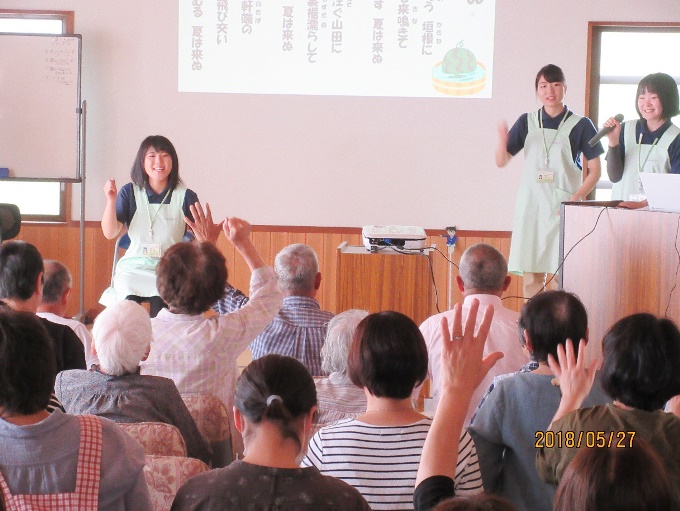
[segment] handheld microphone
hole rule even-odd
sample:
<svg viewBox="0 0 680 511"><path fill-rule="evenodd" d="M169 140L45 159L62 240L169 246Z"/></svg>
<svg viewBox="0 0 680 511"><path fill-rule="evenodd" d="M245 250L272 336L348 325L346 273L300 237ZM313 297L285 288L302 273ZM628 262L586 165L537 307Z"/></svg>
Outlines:
<svg viewBox="0 0 680 511"><path fill-rule="evenodd" d="M597 133L588 143L590 147L594 147L600 140L614 129L614 127L604 127L597 132ZM622 114L618 114L613 118L620 123L624 120L624 116Z"/></svg>

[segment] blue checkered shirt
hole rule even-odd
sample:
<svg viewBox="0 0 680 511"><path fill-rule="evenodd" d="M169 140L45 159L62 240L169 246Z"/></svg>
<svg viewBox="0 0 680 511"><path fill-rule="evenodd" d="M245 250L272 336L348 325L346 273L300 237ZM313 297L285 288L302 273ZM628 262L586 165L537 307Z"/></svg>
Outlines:
<svg viewBox="0 0 680 511"><path fill-rule="evenodd" d="M284 297L282 308L274 319L265 328L262 332L250 345L252 358L256 359L268 354L273 353L290 356L300 360L310 371L313 376L323 376L320 351L324 343L328 323L334 315L330 312L323 311L316 300L308 297L294 296ZM213 306L213 310L221 314L232 312L247 304L248 298L239 290L227 285L224 297Z"/></svg>

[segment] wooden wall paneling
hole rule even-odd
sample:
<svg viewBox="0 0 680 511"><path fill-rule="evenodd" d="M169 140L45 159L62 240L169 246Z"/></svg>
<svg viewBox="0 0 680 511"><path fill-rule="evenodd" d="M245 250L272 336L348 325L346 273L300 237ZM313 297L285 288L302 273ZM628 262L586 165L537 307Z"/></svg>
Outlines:
<svg viewBox="0 0 680 511"><path fill-rule="evenodd" d="M271 232L271 248L269 257L268 264L273 264L275 257L279 251L290 244L290 233L286 232L274 231L276 232Z"/></svg>
<svg viewBox="0 0 680 511"><path fill-rule="evenodd" d="M317 293L316 298L322 308L327 310L324 298L325 290L330 287L331 282L323 272L322 261L324 254L324 233L310 232L312 233L306 233L303 243L311 247L315 252L319 261L319 272L321 272L322 276L320 287Z"/></svg>
<svg viewBox="0 0 680 511"><path fill-rule="evenodd" d="M311 245L317 253L323 278L318 298L323 309L341 313L336 299L338 282L337 267L337 248L343 241L355 246L362 246L361 234L357 230L309 228L308 233L302 228L295 227L287 231L256 228L252 234L253 243L268 264L273 264L274 258L280 249L295 241ZM56 225L52 224L24 224L18 238L34 244L45 258L51 258L59 260L69 267L74 277L74 291L68 314L76 314L78 301L79 229L77 224ZM85 310L93 309L95 313L103 309L98 303L99 298L110 282L114 240L108 240L103 236L98 222L87 222L85 232ZM224 254L229 272L229 282L247 292L251 273L242 258L224 236L220 235L217 244L218 249ZM459 239L452 258L458 264L461 255L467 246L479 241L485 241L497 247L507 257L509 250L509 237L495 233L487 237L459 235ZM440 253L434 252L431 257L439 299L440 310L445 311L447 304L447 268L449 264ZM445 238L435 234L428 235L428 244L437 246L443 253L447 253ZM521 288L521 278L515 276L506 296L518 295ZM437 313L433 293L428 297L429 315ZM393 275L384 283L392 288L398 280L399 275ZM454 303L463 300L454 284ZM519 300L505 300L505 305L512 308L513 302L519 304ZM427 286L432 286L428 267L428 279ZM454 267L454 278L459 272Z"/></svg>
<svg viewBox="0 0 680 511"><path fill-rule="evenodd" d="M323 253L319 254L323 277L326 281L327 285L323 290L323 303L322 308L336 313L343 312L336 301L336 296L338 283L337 266L337 251L338 247L344 240L345 235L338 233L326 233L324 236L324 242Z"/></svg>

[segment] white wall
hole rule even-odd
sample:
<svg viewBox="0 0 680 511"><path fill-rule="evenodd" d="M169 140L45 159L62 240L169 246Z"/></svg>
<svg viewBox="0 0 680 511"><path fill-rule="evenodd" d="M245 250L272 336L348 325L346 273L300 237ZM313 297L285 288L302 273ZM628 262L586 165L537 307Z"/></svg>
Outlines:
<svg viewBox="0 0 680 511"><path fill-rule="evenodd" d="M183 180L204 201L209 201L218 216L239 215L257 224L317 226L356 226L386 223L419 225L426 228L440 228L454 224L460 229L509 230L521 165L521 156L501 171L494 166L497 122L502 118L511 123L523 112L539 107L532 88L536 71L547 62L562 66L568 79L567 105L579 114L584 108L588 21L680 21L679 0L565 0L497 0L493 98L468 100L191 94L177 92L177 0L0 0L1 8L75 10L75 31L83 36L83 97L87 102L87 220L99 220L104 202L102 188L106 179L114 176L121 185L129 180L129 170L140 141L150 133L169 136L178 149Z"/></svg>

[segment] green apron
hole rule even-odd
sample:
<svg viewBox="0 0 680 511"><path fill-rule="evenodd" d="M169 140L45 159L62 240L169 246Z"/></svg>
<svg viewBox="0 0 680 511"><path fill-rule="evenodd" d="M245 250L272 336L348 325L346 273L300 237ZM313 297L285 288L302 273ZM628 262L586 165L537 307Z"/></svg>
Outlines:
<svg viewBox="0 0 680 511"><path fill-rule="evenodd" d="M625 153L623 174L620 182L612 184L612 200L644 200L644 193L639 176L639 172L668 173L671 166L669 154L669 148L671 144L680 133L680 128L672 124L654 144L639 144L636 138L636 121L624 122L624 131Z"/></svg>
<svg viewBox="0 0 680 511"><path fill-rule="evenodd" d="M131 241L130 246L123 257L117 263L112 288L106 289L99 302L107 306L130 295L145 297L158 296L155 271L160 258L169 247L182 240L186 227L184 221L183 206L186 188L179 184L172 192L170 201L164 204L149 204L146 191L133 184L133 189L137 208L128 228L128 235Z"/></svg>
<svg viewBox="0 0 680 511"><path fill-rule="evenodd" d="M560 203L569 199L578 189L582 182L582 170L573 162L569 134L582 117L572 114L565 120L559 129L541 128L540 118L541 111L528 113L528 133L524 144L525 162L524 170L518 191L513 223L513 228L508 266L511 272L521 274L525 272L540 273L555 273L558 265L559 245L559 213ZM548 145L549 167L553 172L553 180L549 182L538 182L539 172L546 170L546 147Z"/></svg>

